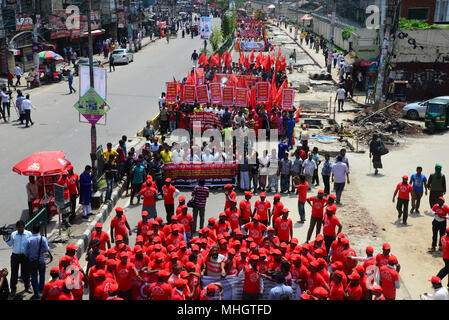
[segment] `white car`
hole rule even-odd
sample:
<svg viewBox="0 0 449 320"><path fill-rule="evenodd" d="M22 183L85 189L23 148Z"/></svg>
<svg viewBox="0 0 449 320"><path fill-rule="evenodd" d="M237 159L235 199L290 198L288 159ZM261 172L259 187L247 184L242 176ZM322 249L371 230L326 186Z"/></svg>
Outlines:
<svg viewBox="0 0 449 320"><path fill-rule="evenodd" d="M112 52L112 55L114 59L114 64L123 63L128 64L129 62L133 62L133 53L129 52L128 49L117 49Z"/></svg>
<svg viewBox="0 0 449 320"><path fill-rule="evenodd" d="M435 101L437 103L441 103L440 100L447 100L449 103L449 96L442 96L440 97L436 97L426 101L410 103L405 106L402 111L402 116L412 120L416 120L425 118L426 110L428 105Z"/></svg>

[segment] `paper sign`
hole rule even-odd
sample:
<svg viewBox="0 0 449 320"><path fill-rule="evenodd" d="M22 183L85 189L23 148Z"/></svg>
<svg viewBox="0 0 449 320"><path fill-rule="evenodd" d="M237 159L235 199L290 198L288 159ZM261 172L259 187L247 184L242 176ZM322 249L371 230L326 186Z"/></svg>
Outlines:
<svg viewBox="0 0 449 320"><path fill-rule="evenodd" d="M234 104L234 88L232 87L224 87L222 90L222 105L225 106L233 106Z"/></svg>
<svg viewBox="0 0 449 320"><path fill-rule="evenodd" d="M209 99L208 94L207 87L206 85L196 86L196 97L199 104L205 104L209 103Z"/></svg>
<svg viewBox="0 0 449 320"><path fill-rule="evenodd" d="M270 85L269 82L258 82L256 83L257 93L257 102L269 102L269 89Z"/></svg>
<svg viewBox="0 0 449 320"><path fill-rule="evenodd" d="M288 111L293 111L294 101L295 93L294 89L290 88L284 88L282 92L282 109Z"/></svg>
<svg viewBox="0 0 449 320"><path fill-rule="evenodd" d="M166 85L166 103L176 103L177 93L177 83L171 82L167 82Z"/></svg>
<svg viewBox="0 0 449 320"><path fill-rule="evenodd" d="M222 102L222 95L221 84L219 83L211 83L210 86L211 99L211 103L216 104L221 104Z"/></svg>
<svg viewBox="0 0 449 320"><path fill-rule="evenodd" d="M245 88L236 88L235 99L235 105L237 106L241 106L246 107L248 103L248 90Z"/></svg>
<svg viewBox="0 0 449 320"><path fill-rule="evenodd" d="M184 91L184 101L182 102L189 104L194 104L195 102L195 86L193 85L184 85L183 89Z"/></svg>

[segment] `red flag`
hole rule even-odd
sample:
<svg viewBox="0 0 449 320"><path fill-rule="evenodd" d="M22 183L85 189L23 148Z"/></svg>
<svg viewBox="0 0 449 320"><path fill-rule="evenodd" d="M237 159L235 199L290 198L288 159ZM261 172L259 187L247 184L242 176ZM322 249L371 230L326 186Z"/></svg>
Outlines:
<svg viewBox="0 0 449 320"><path fill-rule="evenodd" d="M232 63L232 56L229 52L226 57L226 59L225 66L229 67Z"/></svg>
<svg viewBox="0 0 449 320"><path fill-rule="evenodd" d="M244 65L246 69L246 71L248 71L250 67L250 63L248 57L249 56L245 56Z"/></svg>
<svg viewBox="0 0 449 320"><path fill-rule="evenodd" d="M255 57L254 54L254 50L252 50L250 57L250 63L252 63L253 62Z"/></svg>
<svg viewBox="0 0 449 320"><path fill-rule="evenodd" d="M274 101L275 105L280 105L281 100L282 96L282 92L285 87L286 87L287 83L287 82L285 79L283 83L277 92L276 97L276 99Z"/></svg>
<svg viewBox="0 0 449 320"><path fill-rule="evenodd" d="M206 54L202 53L199 58L198 60L198 64L202 67L203 67L203 63L204 55Z"/></svg>
<svg viewBox="0 0 449 320"><path fill-rule="evenodd" d="M261 64L264 58L264 57L261 51L259 51L258 55L256 57L256 61L260 64Z"/></svg>
<svg viewBox="0 0 449 320"><path fill-rule="evenodd" d="M238 82L238 78L234 75L236 74L231 74L230 78L229 76L227 83L226 81L226 86L233 86L233 87L237 86Z"/></svg>
<svg viewBox="0 0 449 320"><path fill-rule="evenodd" d="M252 89L251 87L250 100L250 105L254 108L256 108L256 100L257 92L256 85L253 85Z"/></svg>
<svg viewBox="0 0 449 320"><path fill-rule="evenodd" d="M226 52L228 51L224 51L222 55L222 59L225 65L226 62L226 58L228 53Z"/></svg>
<svg viewBox="0 0 449 320"><path fill-rule="evenodd" d="M195 82L192 76L191 77L191 73L189 72L187 77L186 84L189 85L194 85L195 83Z"/></svg>
<svg viewBox="0 0 449 320"><path fill-rule="evenodd" d="M280 46L279 46L278 50L279 48L278 53L278 60L280 58L281 54L281 48Z"/></svg>
<svg viewBox="0 0 449 320"><path fill-rule="evenodd" d="M297 122L299 122L300 114L301 110L303 106L302 104L298 109L296 113L295 120Z"/></svg>
<svg viewBox="0 0 449 320"><path fill-rule="evenodd" d="M218 68L221 68L221 58L218 52L216 55L216 64Z"/></svg>

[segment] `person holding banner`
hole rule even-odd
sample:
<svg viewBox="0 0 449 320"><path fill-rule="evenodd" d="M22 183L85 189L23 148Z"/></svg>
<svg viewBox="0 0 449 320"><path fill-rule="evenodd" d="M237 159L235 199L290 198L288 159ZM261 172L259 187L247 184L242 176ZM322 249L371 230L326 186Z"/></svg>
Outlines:
<svg viewBox="0 0 449 320"><path fill-rule="evenodd" d="M261 295L263 294L263 280L259 272L257 267L259 260L259 256L255 255L251 255L249 258L249 265L247 265L236 275L240 277L244 276L244 282L242 296L242 300L259 300Z"/></svg>

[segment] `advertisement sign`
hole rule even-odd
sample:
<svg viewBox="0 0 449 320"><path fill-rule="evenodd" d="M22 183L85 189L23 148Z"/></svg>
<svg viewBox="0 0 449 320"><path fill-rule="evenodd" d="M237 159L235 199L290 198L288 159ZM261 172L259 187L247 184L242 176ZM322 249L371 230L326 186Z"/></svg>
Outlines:
<svg viewBox="0 0 449 320"><path fill-rule="evenodd" d="M75 109L76 109L92 124L96 124L100 119L104 115L110 110L110 107L100 95L96 92L94 88L90 88L79 100L79 101L74 104Z"/></svg>
<svg viewBox="0 0 449 320"><path fill-rule="evenodd" d="M165 178L172 178L172 184L177 187L196 187L199 178L205 178L205 186L223 186L227 184L235 184L235 181L237 169L237 162L227 163L192 163L164 163L164 174Z"/></svg>
<svg viewBox="0 0 449 320"><path fill-rule="evenodd" d="M200 31L201 39L209 39L209 38L212 33L211 26L212 18L210 17L201 17L200 24Z"/></svg>
<svg viewBox="0 0 449 320"><path fill-rule="evenodd" d="M238 106L246 107L248 104L248 89L244 88L236 88L235 101L235 105Z"/></svg>
<svg viewBox="0 0 449 320"><path fill-rule="evenodd" d="M211 99L211 103L216 104L221 104L222 102L222 95L221 84L219 83L211 83L210 86Z"/></svg>
<svg viewBox="0 0 449 320"><path fill-rule="evenodd" d="M16 15L16 31L20 31L33 30L34 26L32 17L29 15ZM37 24L40 24L40 16L36 15L37 20Z"/></svg>
<svg viewBox="0 0 449 320"><path fill-rule="evenodd" d="M209 103L209 100L207 87L206 85L196 86L196 98L199 104L205 104Z"/></svg>
<svg viewBox="0 0 449 320"><path fill-rule="evenodd" d="M125 12L117 12L117 27L120 28L125 28L126 26L126 21Z"/></svg>
<svg viewBox="0 0 449 320"><path fill-rule="evenodd" d="M189 104L194 104L195 102L195 86L193 85L184 85L183 90L184 90L183 95L183 102Z"/></svg>
<svg viewBox="0 0 449 320"><path fill-rule="evenodd" d="M166 103L176 103L177 99L177 83L173 82L166 82L166 95L165 100L166 98Z"/></svg>
<svg viewBox="0 0 449 320"><path fill-rule="evenodd" d="M224 87L222 90L222 105L225 106L233 106L234 104L234 88L232 87Z"/></svg>
<svg viewBox="0 0 449 320"><path fill-rule="evenodd" d="M295 92L294 89L290 88L284 88L282 92L282 109L286 111L293 111L294 101Z"/></svg>
<svg viewBox="0 0 449 320"><path fill-rule="evenodd" d="M269 82L258 82L257 84L256 82L257 96L257 102L269 102L269 88L270 86Z"/></svg>
<svg viewBox="0 0 449 320"><path fill-rule="evenodd" d="M106 69L99 67L94 67L94 87L96 91L102 99L106 100L107 96L106 87ZM80 66L79 73L79 97L83 96L90 88L90 83L89 66Z"/></svg>

